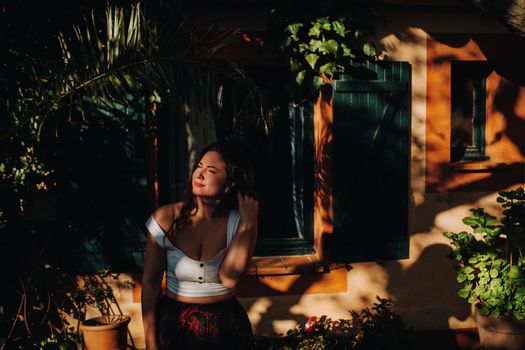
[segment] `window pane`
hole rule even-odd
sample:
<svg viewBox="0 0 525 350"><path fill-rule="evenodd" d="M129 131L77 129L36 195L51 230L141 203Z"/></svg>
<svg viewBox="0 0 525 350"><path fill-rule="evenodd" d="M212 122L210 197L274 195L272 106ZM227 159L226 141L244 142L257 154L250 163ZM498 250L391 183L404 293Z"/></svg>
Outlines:
<svg viewBox="0 0 525 350"><path fill-rule="evenodd" d="M476 161L489 159L485 154L485 84L485 78L490 70L486 62L469 61L467 62L453 62L451 72L451 105L452 109L451 122L451 161Z"/></svg>

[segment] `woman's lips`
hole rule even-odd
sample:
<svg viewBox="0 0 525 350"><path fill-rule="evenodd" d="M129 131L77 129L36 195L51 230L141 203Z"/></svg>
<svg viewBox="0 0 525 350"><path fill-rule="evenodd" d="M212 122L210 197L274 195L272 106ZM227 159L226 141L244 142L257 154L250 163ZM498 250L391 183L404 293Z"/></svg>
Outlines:
<svg viewBox="0 0 525 350"><path fill-rule="evenodd" d="M196 182L193 184L197 187L204 187L205 185L201 183Z"/></svg>

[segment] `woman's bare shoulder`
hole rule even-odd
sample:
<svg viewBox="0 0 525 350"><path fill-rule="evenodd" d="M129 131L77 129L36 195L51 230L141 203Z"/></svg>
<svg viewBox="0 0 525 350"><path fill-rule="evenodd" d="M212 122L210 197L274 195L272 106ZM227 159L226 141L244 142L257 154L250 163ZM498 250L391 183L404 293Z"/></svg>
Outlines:
<svg viewBox="0 0 525 350"><path fill-rule="evenodd" d="M153 212L153 216L156 222L166 231L170 229L175 219L179 215L183 202L176 202L174 203L170 203L159 207Z"/></svg>

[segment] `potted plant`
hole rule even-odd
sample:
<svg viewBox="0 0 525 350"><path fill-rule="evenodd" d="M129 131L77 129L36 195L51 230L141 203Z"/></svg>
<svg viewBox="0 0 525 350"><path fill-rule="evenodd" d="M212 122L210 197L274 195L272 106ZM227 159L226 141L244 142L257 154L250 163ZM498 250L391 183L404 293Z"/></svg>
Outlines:
<svg viewBox="0 0 525 350"><path fill-rule="evenodd" d="M84 276L77 287L70 296L76 307L76 313L75 317L79 319L80 324L79 329L83 334L83 339L87 350L113 349L126 350L127 346L128 325L131 319L129 315L124 315L114 295L112 287L105 279L109 277L118 280L118 274L111 273L107 270L102 270L93 275ZM100 315L96 317L85 319L87 308L88 306L96 308L99 311ZM125 288L133 288L133 283L130 281L119 282L120 287ZM130 336L133 345L133 340Z"/></svg>
<svg viewBox="0 0 525 350"><path fill-rule="evenodd" d="M462 219L464 223L472 228L472 232L465 231L457 233L445 232L444 236L448 238L453 247L450 257L456 261L457 280L460 285L458 295L473 304L479 331L481 344L486 348L525 349L525 259L523 255L525 248L525 191L521 187L514 190L500 192L497 201L503 208L500 219L485 212L484 208L470 209L473 215Z"/></svg>

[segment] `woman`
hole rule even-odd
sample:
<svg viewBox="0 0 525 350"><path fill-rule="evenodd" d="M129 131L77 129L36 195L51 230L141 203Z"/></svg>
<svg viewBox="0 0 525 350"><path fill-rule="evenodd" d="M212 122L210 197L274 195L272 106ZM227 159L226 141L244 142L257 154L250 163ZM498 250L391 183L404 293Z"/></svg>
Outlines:
<svg viewBox="0 0 525 350"><path fill-rule="evenodd" d="M184 201L163 206L154 211L146 224L148 231L142 287L142 310L147 350L168 349L254 349L254 339L250 323L246 313L234 295L235 287L244 275L254 250L257 236L257 219L259 204L255 198L246 194L251 188L251 177L244 167L234 148L225 144L216 143L207 147L201 154L198 163L194 166L190 185ZM160 296L161 280L166 269L166 295Z"/></svg>

